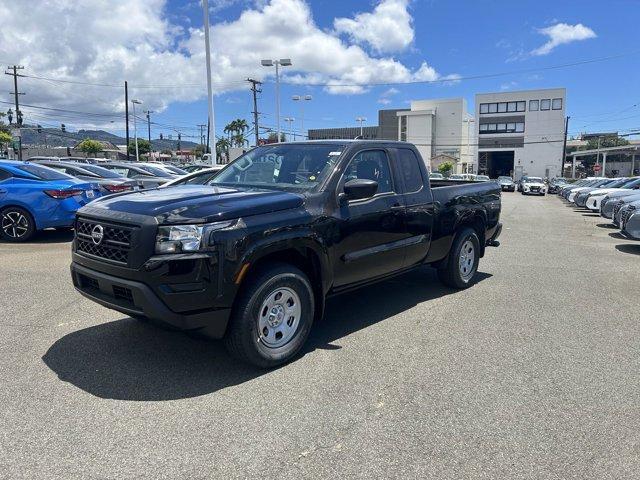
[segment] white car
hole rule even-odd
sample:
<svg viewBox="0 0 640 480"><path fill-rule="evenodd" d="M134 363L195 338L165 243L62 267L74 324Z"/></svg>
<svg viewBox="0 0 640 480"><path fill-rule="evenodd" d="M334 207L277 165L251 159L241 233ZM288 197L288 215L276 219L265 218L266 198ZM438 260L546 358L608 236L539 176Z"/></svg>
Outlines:
<svg viewBox="0 0 640 480"><path fill-rule="evenodd" d="M624 185L617 188L604 188L591 191L586 202L586 207L595 212L599 212L602 200L609 194L620 192L633 192L640 187L640 178L633 179L629 179L629 182L625 183Z"/></svg>
<svg viewBox="0 0 640 480"><path fill-rule="evenodd" d="M541 195L546 195L547 189L547 185L541 177L526 177L522 183L522 195L534 194Z"/></svg>
<svg viewBox="0 0 640 480"><path fill-rule="evenodd" d="M580 193L586 190L590 190L602 187L603 189L608 184L613 182L616 179L604 178L600 178L600 179L592 182L586 185L576 188L572 189L567 197L567 200L572 203L575 203L576 196Z"/></svg>

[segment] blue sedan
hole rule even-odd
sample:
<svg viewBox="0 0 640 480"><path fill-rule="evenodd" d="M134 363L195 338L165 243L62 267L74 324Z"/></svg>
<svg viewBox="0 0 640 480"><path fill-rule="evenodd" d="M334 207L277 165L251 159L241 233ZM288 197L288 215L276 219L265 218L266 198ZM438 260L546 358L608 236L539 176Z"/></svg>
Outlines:
<svg viewBox="0 0 640 480"><path fill-rule="evenodd" d="M99 184L82 181L63 173L44 166L26 162L0 160L0 239L11 242L27 241L36 231L51 227L60 228L73 226L76 210L102 195Z"/></svg>

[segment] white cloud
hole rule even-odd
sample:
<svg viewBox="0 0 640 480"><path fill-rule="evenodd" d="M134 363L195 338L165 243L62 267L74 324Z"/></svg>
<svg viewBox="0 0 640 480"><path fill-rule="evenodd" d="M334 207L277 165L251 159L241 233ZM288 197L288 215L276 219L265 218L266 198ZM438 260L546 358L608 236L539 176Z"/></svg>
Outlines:
<svg viewBox="0 0 640 480"><path fill-rule="evenodd" d="M557 23L554 25L540 29L539 28L538 32L549 37L549 39L546 43L532 51L531 54L539 56L548 54L559 45L595 38L597 35L591 28L587 27L580 23L574 25L570 25L565 23Z"/></svg>
<svg viewBox="0 0 640 480"><path fill-rule="evenodd" d="M371 12L359 13L353 18L338 18L334 20L334 27L337 32L346 34L355 42L361 44L368 44L378 52L385 53L400 51L405 49L414 41L414 31L412 23L412 18L408 11L409 0L382 0Z"/></svg>
<svg viewBox="0 0 640 480"><path fill-rule="evenodd" d="M122 83L129 80L130 97L144 100L144 108L160 112L173 102L190 102L206 98L206 91L203 29L193 28L185 30L169 21L165 0L59 0L55 2L6 2L0 10L0 59L25 65L24 73L63 80L110 84L116 87L105 87L22 79L20 89L28 94L21 98L23 103L100 113L104 117L77 116L76 120L84 126L101 125L121 126L124 104ZM335 32L322 30L315 22L309 6L302 0L269 0L245 9L237 19L212 25L213 82L216 93L247 89L246 78L272 78L273 70L259 65L262 58L292 58L294 66L284 68L284 81L326 85L325 90L332 94L359 94L369 90L361 84L382 83L400 83L415 80L433 80L451 78L440 74L425 61L415 72L396 59L369 54L360 45L348 42ZM388 0L378 5L371 14L376 18L387 9L402 6L406 14L406 1ZM31 122L46 123L45 113L32 110ZM0 88L11 90L10 77L1 75ZM409 44L411 40L406 38L402 41L394 40L396 46ZM403 21L410 26L411 18L405 16ZM61 115L49 116L60 122ZM22 18L18 25L14 18ZM73 124L70 116L66 124Z"/></svg>

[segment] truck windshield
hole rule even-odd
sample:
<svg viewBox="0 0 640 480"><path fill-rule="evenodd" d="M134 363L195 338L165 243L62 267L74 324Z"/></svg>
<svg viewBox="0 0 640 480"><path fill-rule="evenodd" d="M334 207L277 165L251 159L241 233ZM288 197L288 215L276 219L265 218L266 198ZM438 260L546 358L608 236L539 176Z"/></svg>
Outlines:
<svg viewBox="0 0 640 480"><path fill-rule="evenodd" d="M310 190L324 180L334 167L345 146L340 144L278 144L259 147L247 153L239 158L214 178L209 184L214 185L221 184L264 188L274 188L298 190Z"/></svg>

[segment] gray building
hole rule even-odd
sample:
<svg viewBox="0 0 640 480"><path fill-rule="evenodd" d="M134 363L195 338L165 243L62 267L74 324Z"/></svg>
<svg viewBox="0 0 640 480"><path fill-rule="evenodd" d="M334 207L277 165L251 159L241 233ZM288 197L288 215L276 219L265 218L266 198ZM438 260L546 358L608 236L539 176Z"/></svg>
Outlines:
<svg viewBox="0 0 640 480"><path fill-rule="evenodd" d="M378 126L364 126L362 129L363 138L368 139L374 139L397 140L399 135L398 130L398 120L397 113L408 109L388 109L388 110L378 110ZM308 130L308 136L309 140L335 139L353 139L360 135L361 129L359 126L350 127L317 129L312 129Z"/></svg>
<svg viewBox="0 0 640 480"><path fill-rule="evenodd" d="M565 128L566 90L562 88L476 94L476 132L478 140L478 172L494 178L501 175L513 176L516 180L525 175L548 177L561 176L562 172L564 132Z"/></svg>

